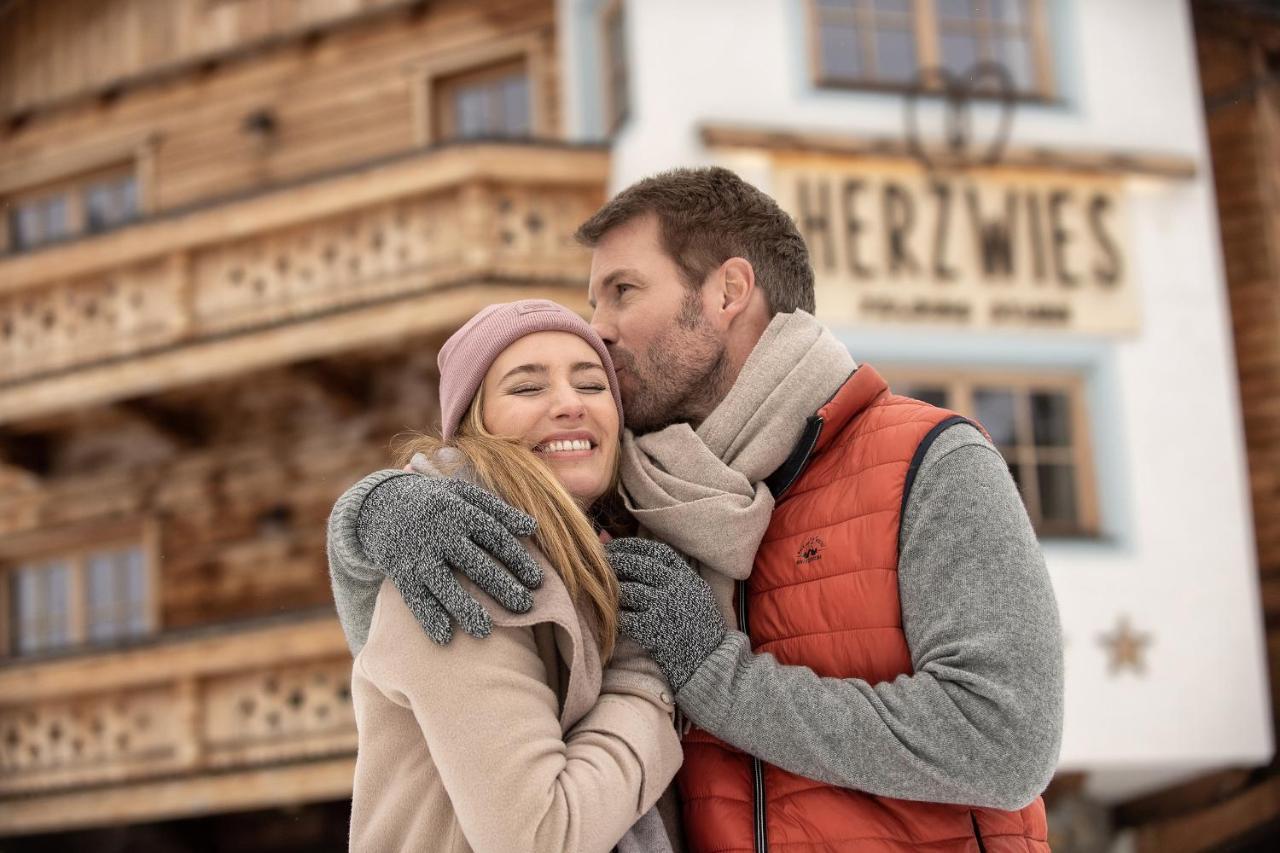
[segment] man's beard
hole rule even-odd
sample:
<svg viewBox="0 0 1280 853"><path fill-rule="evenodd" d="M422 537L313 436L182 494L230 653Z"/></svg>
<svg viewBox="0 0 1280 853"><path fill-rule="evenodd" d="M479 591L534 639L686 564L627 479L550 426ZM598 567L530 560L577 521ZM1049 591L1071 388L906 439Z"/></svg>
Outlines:
<svg viewBox="0 0 1280 853"><path fill-rule="evenodd" d="M696 292L691 291L673 325L652 342L641 359L631 352L610 347L615 367L625 371L632 388L623 397L626 426L638 434L655 431L674 423L700 421L711 412L727 392L729 366L725 346L704 321L700 299Z"/></svg>

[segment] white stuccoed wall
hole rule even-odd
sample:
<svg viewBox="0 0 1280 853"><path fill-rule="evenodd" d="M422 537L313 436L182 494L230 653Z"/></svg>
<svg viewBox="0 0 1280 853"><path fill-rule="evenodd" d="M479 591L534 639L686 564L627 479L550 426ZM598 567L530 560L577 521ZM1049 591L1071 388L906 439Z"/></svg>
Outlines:
<svg viewBox="0 0 1280 853"><path fill-rule="evenodd" d="M1062 770L1090 770L1093 790L1102 797L1125 796L1213 766L1266 764L1272 753L1268 690L1241 425L1212 186L1189 16L1182 0L1048 0L1060 104L1019 106L1012 143L1057 148L1177 154L1198 163L1194 180L1129 179L1128 257L1142 299L1139 335L1118 339L849 328L837 329L859 361L1018 367L1073 367L1085 376L1105 538L1088 543L1045 542L1044 550L1058 595L1066 637L1067 701ZM632 111L613 148L613 189L670 166L722 163L771 192L768 158L708 151L699 141L698 126L709 123L903 137L903 110L900 96L815 89L809 82L804 0L627 0ZM567 122L578 139L601 136L594 0L560 0ZM1112 629L1121 613L1152 636L1145 677L1110 677L1099 635ZM978 106L978 122L991 121L992 109Z"/></svg>

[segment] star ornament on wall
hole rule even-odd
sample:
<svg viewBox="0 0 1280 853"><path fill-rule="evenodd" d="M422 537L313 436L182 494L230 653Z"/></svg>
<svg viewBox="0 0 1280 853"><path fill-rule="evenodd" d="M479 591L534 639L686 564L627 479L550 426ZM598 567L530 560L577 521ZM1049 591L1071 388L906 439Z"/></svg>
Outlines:
<svg viewBox="0 0 1280 853"><path fill-rule="evenodd" d="M1108 651L1110 659L1109 664L1109 674L1115 676L1128 669L1138 676L1146 673L1145 653L1152 640L1150 633L1134 630L1127 615L1120 615L1117 627L1111 632L1100 635L1099 641Z"/></svg>

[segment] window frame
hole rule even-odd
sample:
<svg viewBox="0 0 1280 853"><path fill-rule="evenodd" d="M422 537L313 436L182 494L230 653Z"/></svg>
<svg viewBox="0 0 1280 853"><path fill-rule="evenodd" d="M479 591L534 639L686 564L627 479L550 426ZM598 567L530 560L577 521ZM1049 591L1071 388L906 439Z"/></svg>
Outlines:
<svg viewBox="0 0 1280 853"><path fill-rule="evenodd" d="M921 365L877 366L895 393L901 393L911 386L932 386L946 388L950 409L967 417L976 417L973 398L975 388L988 387L1013 391L1015 399L1015 435L1034 436L1030 408L1030 393L1034 391L1065 393L1071 406L1070 425L1071 445L1042 458L1042 452L1059 450L1020 443L1006 449L1029 478L1024 483L1023 501L1039 538L1061 540L1078 539L1093 540L1101 538L1097 483L1089 418L1087 414L1088 395L1084 376L1068 370L937 369ZM1037 463L1064 463L1072 464L1075 476L1077 522L1071 529L1052 523L1046 524L1041 514Z"/></svg>
<svg viewBox="0 0 1280 853"><path fill-rule="evenodd" d="M85 526L70 530L42 530L12 535L0 545L0 659L21 660L49 655L111 647L115 640L128 641L151 636L159 632L161 624L159 584L159 525L153 518L139 522ZM89 557L102 552L130 548L140 547L144 566L145 588L144 611L146 624L142 633L96 642L89 639L88 571ZM11 590L17 569L51 560L64 561L70 566L72 577L69 593L69 606L71 611L70 640L66 645L18 653L13 642L14 629Z"/></svg>
<svg viewBox="0 0 1280 853"><path fill-rule="evenodd" d="M440 109L437 103L439 83L450 78L459 78L472 72L481 73L493 67L523 62L528 82L530 117L530 139L546 138L553 135L546 100L548 93L548 71L553 60L547 35L541 32L529 33L443 53L428 60L411 64L405 69L410 78L408 88L413 118L414 144L421 147L452 141L440 129Z"/></svg>
<svg viewBox="0 0 1280 853"><path fill-rule="evenodd" d="M65 241L112 231L140 219L145 213L144 193L140 171L136 162L117 162L58 179L11 190L0 195L0 209L5 210L0 237L0 252L27 252ZM67 204L67 227L64 235L40 240L31 245L18 246L14 244L12 232L12 216L20 206L53 198L57 196L65 197ZM102 229L89 228L88 191L97 184L132 177L135 196L135 215Z"/></svg>
<svg viewBox="0 0 1280 853"><path fill-rule="evenodd" d="M613 136L626 124L631 112L630 77L628 59L625 47L626 23L624 0L607 0L599 12L598 33L600 51L601 79L603 83L602 95L604 110L606 132ZM612 27L616 22L622 29L623 48L616 55L611 38ZM615 98L615 92L620 90L625 94L621 99Z"/></svg>
<svg viewBox="0 0 1280 853"><path fill-rule="evenodd" d="M442 75L435 80L432 99L436 112L433 122L437 135L437 141L464 142L476 139L508 138L498 134L482 134L477 137L459 136L456 122L455 97L458 91L465 87L492 83L512 77L523 75L529 95L529 137L533 137L533 122L532 118L533 92L527 64L522 58L496 63L462 71L451 75ZM522 136L511 136L512 140L527 138Z"/></svg>
<svg viewBox="0 0 1280 853"><path fill-rule="evenodd" d="M1052 46L1049 38L1047 0L1028 0L1028 19L1027 23L1030 70L1034 81L1030 89L1013 91L1011 98L1018 101L1048 102L1057 98L1056 84L1053 77ZM879 79L865 74L861 79L832 78L825 73L821 48L821 14L818 0L806 0L807 40L811 81L815 87L822 89L903 93L916 89L914 83ZM917 71L941 67L941 40L935 0L911 0L913 7L911 14L914 25ZM944 94L940 80L926 80L921 88L927 94ZM976 99L999 99L1003 95L980 89L969 94ZM859 27L865 27L865 14L855 8L854 13L859 19ZM859 5L865 0L848 0Z"/></svg>

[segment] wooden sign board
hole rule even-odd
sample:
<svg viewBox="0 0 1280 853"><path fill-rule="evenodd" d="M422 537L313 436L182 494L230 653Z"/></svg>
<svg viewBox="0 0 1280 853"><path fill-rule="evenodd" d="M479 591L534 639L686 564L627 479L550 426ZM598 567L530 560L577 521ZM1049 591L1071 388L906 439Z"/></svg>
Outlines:
<svg viewBox="0 0 1280 853"><path fill-rule="evenodd" d="M1026 331L1057 330L1090 334L1124 334L1138 331L1139 314L1131 262L1124 188L1117 177L993 167L931 176L912 160L777 155L774 160L774 194L797 223L808 245L816 276L818 315L826 321L860 325L897 324Z"/></svg>

